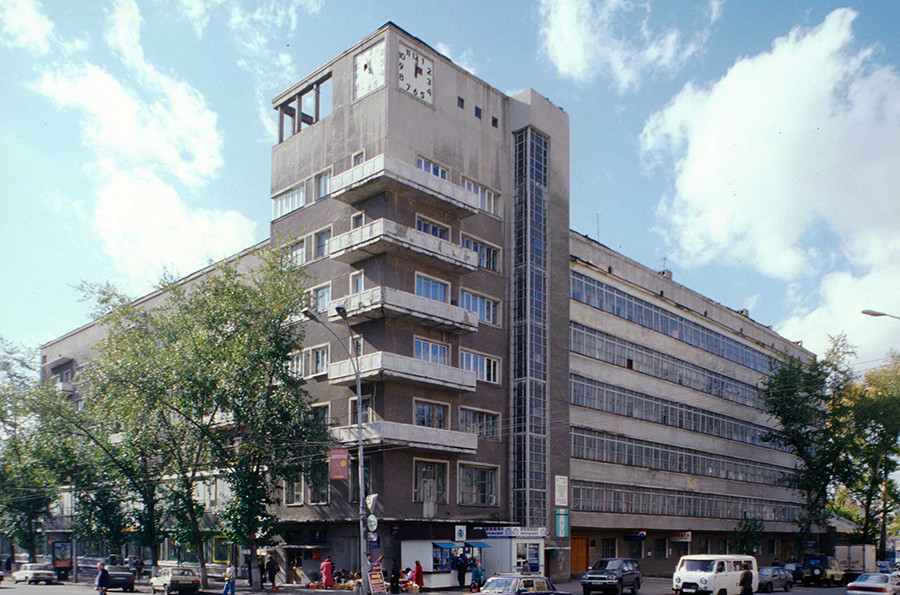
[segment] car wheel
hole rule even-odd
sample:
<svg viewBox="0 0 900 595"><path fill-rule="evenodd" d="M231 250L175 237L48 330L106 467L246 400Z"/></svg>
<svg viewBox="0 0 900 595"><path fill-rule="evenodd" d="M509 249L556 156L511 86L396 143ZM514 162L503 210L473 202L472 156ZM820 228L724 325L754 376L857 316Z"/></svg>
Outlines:
<svg viewBox="0 0 900 595"><path fill-rule="evenodd" d="M784 587L784 591L787 592L791 590L792 588L792 584L789 580L785 585Z"/></svg>
<svg viewBox="0 0 900 595"><path fill-rule="evenodd" d="M640 579L636 579L633 584L631 591L633 595L636 595L640 589L641 585L641 583Z"/></svg>
<svg viewBox="0 0 900 595"><path fill-rule="evenodd" d="M585 587L583 589L583 595L591 595L591 591L589 588Z"/></svg>

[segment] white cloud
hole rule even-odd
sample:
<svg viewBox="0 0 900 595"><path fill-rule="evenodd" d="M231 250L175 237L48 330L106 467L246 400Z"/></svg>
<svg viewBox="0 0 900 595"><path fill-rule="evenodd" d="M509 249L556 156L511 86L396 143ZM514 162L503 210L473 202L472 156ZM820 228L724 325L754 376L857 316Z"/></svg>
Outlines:
<svg viewBox="0 0 900 595"><path fill-rule="evenodd" d="M858 314L862 308L900 309L900 211L895 204L900 173L900 79L893 67L878 63L876 48L854 48L852 26L857 13L847 8L831 12L818 27L792 29L788 35L775 40L770 51L738 60L722 78L707 85L689 84L662 110L650 116L640 137L642 158L672 175L672 186L658 206L658 225L681 265L701 265L713 262L750 267L769 276L792 282L787 300L795 309L779 330L821 351L827 340L824 336L845 329L862 349L886 349L884 332Z"/></svg>
<svg viewBox="0 0 900 595"><path fill-rule="evenodd" d="M0 4L0 38L5 45L22 47L37 55L43 55L50 51L53 26L52 22L42 13L42 6L40 0L3 0Z"/></svg>
<svg viewBox="0 0 900 595"><path fill-rule="evenodd" d="M680 70L690 58L704 49L709 35L709 28L721 15L722 0L710 0L705 11L705 22L703 27L687 35L677 28L669 27L659 31L653 29L649 22L651 11L649 2L636 2L632 0L541 0L540 5L542 48L561 75L579 81L590 80L601 74L611 77L620 93L639 88L643 78L649 75L670 75Z"/></svg>
<svg viewBox="0 0 900 595"><path fill-rule="evenodd" d="M198 38L201 38L211 19L211 12L219 6L223 4L225 0L175 0L179 10L183 17L190 21Z"/></svg>
<svg viewBox="0 0 900 595"><path fill-rule="evenodd" d="M476 69L473 63L474 59L474 54L471 49L467 49L457 56L454 55L449 45L443 42L439 42L435 45L435 49L455 63L457 65L467 71L472 75L476 75Z"/></svg>
<svg viewBox="0 0 900 595"><path fill-rule="evenodd" d="M256 224L236 211L218 211L189 208L179 196L176 190L152 173L139 170L128 171L118 170L100 182L94 214L94 224L107 252L115 261L117 268L139 283L156 281L164 269L184 274L203 267L211 260L217 260L252 244Z"/></svg>

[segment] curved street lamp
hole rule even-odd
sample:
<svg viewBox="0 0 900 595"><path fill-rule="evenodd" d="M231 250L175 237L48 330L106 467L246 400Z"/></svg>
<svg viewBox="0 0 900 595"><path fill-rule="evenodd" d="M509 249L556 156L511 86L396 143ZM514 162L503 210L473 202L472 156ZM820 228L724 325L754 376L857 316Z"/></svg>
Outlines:
<svg viewBox="0 0 900 595"><path fill-rule="evenodd" d="M861 311L862 314L873 317L888 317L900 320L900 317L890 314L870 309L866 309Z"/></svg>
<svg viewBox="0 0 900 595"><path fill-rule="evenodd" d="M306 308L302 312L308 319L319 324L328 330L337 340L347 353L354 370L356 385L357 413L357 423L358 441L357 441L359 501L359 544L360 568L363 575L360 585L360 594L364 595L367 591L368 570L365 566L365 534L366 518L364 460L363 432L361 392L361 381L359 369L358 355L354 355L350 348L334 330L320 318L312 308ZM346 324L350 335L349 341L352 343L353 332L347 314L346 308L343 304L335 307L336 312Z"/></svg>

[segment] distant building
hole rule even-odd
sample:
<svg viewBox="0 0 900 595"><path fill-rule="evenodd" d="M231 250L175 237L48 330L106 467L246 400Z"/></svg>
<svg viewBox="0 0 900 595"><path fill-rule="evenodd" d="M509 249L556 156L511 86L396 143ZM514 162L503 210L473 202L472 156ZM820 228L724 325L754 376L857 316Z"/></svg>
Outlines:
<svg viewBox="0 0 900 595"><path fill-rule="evenodd" d="M761 442L768 423L756 389L770 361L785 352L807 359L812 354L761 325L674 282L667 271L655 272L569 229L568 115L531 89L508 97L390 22L275 98L280 131L272 155L272 240L289 242L296 264L306 268L316 310L346 335L335 306L346 308L363 379L367 492L380 493L374 555L399 556L404 567L422 559L430 587L450 586L452 552L483 558L489 573L528 566L559 579L581 571L598 556L634 556L650 571L671 571L680 553L725 551L727 535L745 514L767 521L762 556L788 558L798 495L778 485L794 466L794 458ZM300 477L284 486L278 511L283 542L274 551L285 568L316 573L321 556L331 555L337 568L359 568L356 473L351 480L312 490ZM340 443L355 444L356 401L353 370L345 352L324 328L308 323L305 346L294 365ZM77 398L77 376L101 330L89 324L44 346L44 372ZM229 496L221 481L210 484L204 499L213 507ZM253 248L235 257L252 267ZM220 539L210 549L228 557Z"/></svg>

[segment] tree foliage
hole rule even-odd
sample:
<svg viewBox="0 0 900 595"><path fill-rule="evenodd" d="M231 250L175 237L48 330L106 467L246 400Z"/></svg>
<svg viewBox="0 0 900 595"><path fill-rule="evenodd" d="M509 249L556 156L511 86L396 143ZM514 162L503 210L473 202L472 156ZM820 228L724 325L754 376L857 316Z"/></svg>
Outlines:
<svg viewBox="0 0 900 595"><path fill-rule="evenodd" d="M739 521L733 532L728 537L729 551L740 554L747 555L753 555L758 553L758 549L762 541L762 536L765 529L765 524L761 519L753 517L745 517Z"/></svg>

